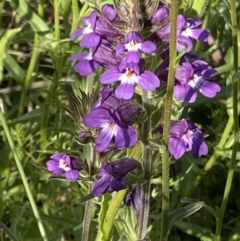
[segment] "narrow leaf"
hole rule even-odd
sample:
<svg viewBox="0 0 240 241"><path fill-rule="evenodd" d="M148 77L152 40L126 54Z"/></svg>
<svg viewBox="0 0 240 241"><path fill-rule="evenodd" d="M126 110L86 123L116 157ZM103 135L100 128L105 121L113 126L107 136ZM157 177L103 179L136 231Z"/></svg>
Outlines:
<svg viewBox="0 0 240 241"><path fill-rule="evenodd" d="M7 32L4 36L0 41L0 80L2 80L3 68L4 64L4 60L6 57L6 52L10 43L11 38L15 36L20 30L21 32L21 28L14 28L16 29L11 29L7 31Z"/></svg>
<svg viewBox="0 0 240 241"><path fill-rule="evenodd" d="M196 212L204 206L204 202L200 201L199 202L193 203L186 206L173 211L169 215L169 230L176 221L180 220L189 216Z"/></svg>
<svg viewBox="0 0 240 241"><path fill-rule="evenodd" d="M32 27L35 32L40 33L44 33L49 32L49 28L47 24L42 20L42 18L37 15L29 6L25 1L21 0L8 0L12 5L12 6L19 15L23 18L27 20Z"/></svg>

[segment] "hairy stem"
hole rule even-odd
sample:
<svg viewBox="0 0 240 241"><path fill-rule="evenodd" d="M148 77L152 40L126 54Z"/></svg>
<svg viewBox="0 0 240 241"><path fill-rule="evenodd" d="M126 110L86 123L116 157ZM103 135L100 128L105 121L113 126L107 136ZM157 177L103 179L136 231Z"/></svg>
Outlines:
<svg viewBox="0 0 240 241"><path fill-rule="evenodd" d="M167 87L166 98L166 102L164 112L164 120L163 139L162 162L162 203L161 226L161 232L160 241L166 241L168 236L169 227L168 226L169 204L169 167L170 163L169 160L168 147L167 149L168 144L168 140L170 127L171 117L172 102L173 94L173 89L175 80L176 64L176 45L177 21L178 1L174 0L171 4L170 18L171 24L170 42L169 45L170 49L169 70Z"/></svg>
<svg viewBox="0 0 240 241"><path fill-rule="evenodd" d="M89 239L89 235L91 219L91 212L93 203L93 199L91 199L87 201L85 208L83 223L82 236L81 240L84 241L88 241ZM89 157L90 161L89 172L90 177L92 174L93 169L94 169L97 156L92 143L91 145L90 143L90 153ZM93 187L92 183L89 183L89 188L88 186L89 194L92 190L92 186Z"/></svg>
<svg viewBox="0 0 240 241"><path fill-rule="evenodd" d="M232 182L234 174L234 170L236 159L238 148L239 137L239 133L238 128L239 128L238 121L238 102L239 78L234 79L236 78L235 77L233 73L232 85L233 97L232 99L233 103L233 132L234 140L231 159L225 188L223 197L220 209L216 227L215 238L216 241L220 241L221 239L221 232L223 219L228 201L232 184ZM238 48L237 25L236 4L236 0L231 0L230 3L231 7L230 11L231 15L232 29L233 54L233 61L234 59L233 66L236 74L238 70Z"/></svg>

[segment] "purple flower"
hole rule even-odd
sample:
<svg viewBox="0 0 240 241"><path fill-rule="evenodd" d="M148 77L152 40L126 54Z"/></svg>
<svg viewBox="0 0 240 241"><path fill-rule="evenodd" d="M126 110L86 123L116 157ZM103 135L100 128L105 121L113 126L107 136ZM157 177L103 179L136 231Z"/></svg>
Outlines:
<svg viewBox="0 0 240 241"><path fill-rule="evenodd" d="M191 63L184 63L177 68L175 76L177 80L176 84L174 88L174 95L177 100L182 101L193 102L196 100L197 94L196 90L198 89L203 95L210 98L215 97L216 93L220 91L220 87L218 84L207 81L206 79L213 76L217 75L217 71L211 68L205 61L200 60L196 60Z"/></svg>
<svg viewBox="0 0 240 241"><path fill-rule="evenodd" d="M83 76L87 76L91 74L97 69L99 65L109 68L114 66L118 66L120 62L120 58L116 57L115 52L112 48L110 44L107 40L102 40L100 45L94 48L92 52L86 53L87 52L77 53L70 56L69 60L76 60L79 62L75 65L74 70Z"/></svg>
<svg viewBox="0 0 240 241"><path fill-rule="evenodd" d="M102 9L102 13L107 20L112 21L117 17L117 13L115 9L112 4L107 4L103 5Z"/></svg>
<svg viewBox="0 0 240 241"><path fill-rule="evenodd" d="M93 59L93 55L90 51L90 53L82 52L84 53L77 53L70 56L69 60L78 60L79 62L75 65L74 70L79 73L79 74L83 76L87 76L91 74L96 70L99 65L99 63Z"/></svg>
<svg viewBox="0 0 240 241"><path fill-rule="evenodd" d="M98 175L97 180L93 188L93 192L94 196L98 197L107 192L112 193L112 192L121 190L126 188L126 186L123 179L127 174L137 168L140 168L140 163L133 159L129 158L124 158L120 159L110 163L106 161L104 161Z"/></svg>
<svg viewBox="0 0 240 241"><path fill-rule="evenodd" d="M98 107L91 110L91 112L86 115L83 119L83 123L87 126L93 128L102 128L96 140L95 147L98 152L102 152L106 149L113 140L116 146L120 150L127 148L129 146L135 145L138 139L137 135L136 130L121 119L117 111L113 112L107 109L100 107Z"/></svg>
<svg viewBox="0 0 240 241"><path fill-rule="evenodd" d="M70 156L65 153L64 153L58 152L60 153L56 153L50 157L50 159L46 164L49 171L53 172L54 175L62 175L64 172L66 177L69 180L77 180L79 176L79 171L83 169L85 167L85 163L77 158L75 157Z"/></svg>
<svg viewBox="0 0 240 241"><path fill-rule="evenodd" d="M133 206L135 209L137 213L138 216L140 213L141 208L142 208L141 191L140 187L139 186L135 186L132 190L132 191L127 194L126 199L126 206L128 206L133 205Z"/></svg>
<svg viewBox="0 0 240 241"><path fill-rule="evenodd" d="M116 54L118 57L123 51L127 50L128 52L126 56L126 62L129 63L133 63L138 64L140 60L140 55L139 50L140 50L145 53L150 54L151 54L156 51L156 47L155 44L150 41L143 41L141 37L140 33L132 31L126 35L125 44L121 43L120 43L117 45Z"/></svg>
<svg viewBox="0 0 240 241"><path fill-rule="evenodd" d="M136 84L146 91L154 91L160 86L160 82L158 78L155 74L150 71L147 70L143 71L141 69L144 65L144 61L140 61L139 65L131 63L132 64L128 64L124 61L123 60L119 67L114 67L110 69L103 73L100 77L100 82L103 84L109 84L116 81L121 81L121 84L116 88L115 93L116 97L121 98L127 100L131 99L133 97L135 85Z"/></svg>
<svg viewBox="0 0 240 241"><path fill-rule="evenodd" d="M95 47L100 43L101 39L99 34L95 33L95 30L97 18L97 14L94 10L88 17L83 17L82 20L85 24L87 26L77 29L76 31L72 33L71 38L72 39L73 39L81 35L85 35L84 36L81 41L80 44L82 47L88 47L90 48Z"/></svg>
<svg viewBox="0 0 240 241"><path fill-rule="evenodd" d="M71 38L72 39L73 39L81 35L84 35L81 41L80 42L80 46L84 47L93 48L97 47L100 43L102 38L107 38L109 37L110 39L116 37L118 33L118 31L110 26L104 19L98 17L96 12L94 11L87 17L83 17L82 20L85 24L86 26L78 29L74 32L72 33Z"/></svg>
<svg viewBox="0 0 240 241"><path fill-rule="evenodd" d="M199 28L201 27L202 21L191 18L187 18L180 14L177 18L177 51L181 52L180 51L186 48L186 52L188 52L192 50L193 44L191 39L194 39L206 42L209 34L207 30ZM169 10L165 7L161 7L163 8L159 8L153 16L151 21L153 25L157 26L164 22L167 18L169 15ZM164 42L169 42L170 38L170 23L166 23L163 27L156 31L157 36Z"/></svg>
<svg viewBox="0 0 240 241"><path fill-rule="evenodd" d="M169 146L168 146L170 154L174 156L175 159L178 159L182 157L185 152L190 151L192 152L194 158L198 158L203 155L207 155L208 151L208 147L206 143L204 142L203 138L203 134L201 130L194 124L190 121L185 119L180 120L182 121L173 121L171 122L169 139Z"/></svg>

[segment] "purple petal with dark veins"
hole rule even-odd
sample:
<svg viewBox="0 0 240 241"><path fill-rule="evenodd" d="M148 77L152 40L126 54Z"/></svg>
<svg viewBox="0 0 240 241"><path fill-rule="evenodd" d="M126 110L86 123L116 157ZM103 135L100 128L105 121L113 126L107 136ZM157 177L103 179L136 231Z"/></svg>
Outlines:
<svg viewBox="0 0 240 241"><path fill-rule="evenodd" d="M84 28L80 28L76 30L71 34L70 39L73 39L81 35L83 35L84 31Z"/></svg>
<svg viewBox="0 0 240 241"><path fill-rule="evenodd" d="M108 122L110 119L111 118L108 110L107 110L103 108L99 107L92 110L86 115L84 116L83 121L82 121L84 125L89 126L87 127L97 128L101 127L103 124L108 123Z"/></svg>
<svg viewBox="0 0 240 241"><path fill-rule="evenodd" d="M93 188L93 192L94 196L98 197L102 195L102 194L106 192L109 186L109 182L110 182L112 178L104 169L104 168L108 163L104 161L102 164L102 166L99 172L97 180Z"/></svg>
<svg viewBox="0 0 240 241"><path fill-rule="evenodd" d="M102 12L105 18L106 18L110 21L112 21L116 18L117 14L116 10L114 8L111 4L105 4L104 6L103 4L102 11Z"/></svg>
<svg viewBox="0 0 240 241"><path fill-rule="evenodd" d="M155 44L153 42L149 41L144 41L146 42L141 43L141 51L145 53L150 54L154 53L156 50L157 49Z"/></svg>
<svg viewBox="0 0 240 241"><path fill-rule="evenodd" d="M156 75L150 71L147 70L143 72L138 78L139 82L138 80L138 85L143 89L149 91L155 91L160 85L160 81Z"/></svg>
<svg viewBox="0 0 240 241"><path fill-rule="evenodd" d="M191 18L186 18L185 16L185 20L188 27L194 28L199 26L202 25L202 21L197 19Z"/></svg>
<svg viewBox="0 0 240 241"><path fill-rule="evenodd" d="M102 129L102 130L96 139L95 145L96 151L101 152L102 152L107 149L107 148L112 140L112 139L114 135L113 129L110 127L106 128Z"/></svg>
<svg viewBox="0 0 240 241"><path fill-rule="evenodd" d="M215 83L207 81L203 81L201 84L200 91L204 96L211 98L215 96L217 92L219 92L221 89L219 85Z"/></svg>
<svg viewBox="0 0 240 241"><path fill-rule="evenodd" d="M108 188L108 192L111 193L115 191L117 191L127 188L126 185L125 185L123 180L119 180L113 179L110 183L110 184Z"/></svg>
<svg viewBox="0 0 240 241"><path fill-rule="evenodd" d="M186 150L186 148L183 140L179 138L174 137L170 137L169 140L168 148L171 155L173 155L175 159L178 159L182 157Z"/></svg>
<svg viewBox="0 0 240 241"><path fill-rule="evenodd" d="M65 174L67 179L70 180L77 180L79 176L79 171L77 170L70 170L65 173L67 174Z"/></svg>
<svg viewBox="0 0 240 241"><path fill-rule="evenodd" d="M134 94L134 85L129 83L122 83L116 88L115 93L116 97L122 99L128 100L132 98Z"/></svg>
<svg viewBox="0 0 240 241"><path fill-rule="evenodd" d="M50 158L56 161L59 161L61 159L65 159L63 160L68 159L70 162L70 158L69 157L66 153L60 152L53 154Z"/></svg>
<svg viewBox="0 0 240 241"><path fill-rule="evenodd" d="M86 23L87 22L89 21L93 29L95 28L96 23L97 19L97 15L96 11L94 11L88 16L90 17L82 18L82 21ZM86 22L85 20L86 18Z"/></svg>
<svg viewBox="0 0 240 241"><path fill-rule="evenodd" d="M118 149L122 150L123 149L127 148L128 146L132 146L136 144L138 140L138 138L136 130L130 126L127 128L120 128L117 133L115 139L115 143Z"/></svg>
<svg viewBox="0 0 240 241"><path fill-rule="evenodd" d="M117 47L116 48L116 56L119 56L124 50L125 52L125 44L122 43L118 43Z"/></svg>
<svg viewBox="0 0 240 241"><path fill-rule="evenodd" d="M124 178L127 174L137 168L141 168L141 164L137 161L131 158L129 158L125 157L127 158L122 158L108 164L105 169L108 173L116 179L120 179Z"/></svg>
<svg viewBox="0 0 240 241"><path fill-rule="evenodd" d="M57 173L55 174L59 175L63 173L63 170L59 168L59 161L54 160L50 160L45 164L47 165L47 169L52 172L56 172L57 170Z"/></svg>
<svg viewBox="0 0 240 241"><path fill-rule="evenodd" d="M176 137L181 138L182 134L186 133L186 132L188 129L188 124L186 120L180 120L176 121L171 121L170 130L170 135Z"/></svg>
<svg viewBox="0 0 240 241"><path fill-rule="evenodd" d="M123 73L120 73L118 68L116 67L114 67L106 71L102 74L100 76L100 82L103 84L108 84L119 80L119 79L122 74Z"/></svg>
<svg viewBox="0 0 240 241"><path fill-rule="evenodd" d="M190 38L189 38L185 36L181 35L177 37L177 51L179 52L185 49L186 52L190 52L192 50L193 46L193 44Z"/></svg>
<svg viewBox="0 0 240 241"><path fill-rule="evenodd" d="M180 13L177 17L177 35L181 35L181 33L185 26L186 22L184 16L181 14Z"/></svg>
<svg viewBox="0 0 240 241"><path fill-rule="evenodd" d="M134 41L139 43L143 41L142 40L140 33L134 31L130 31L126 36L126 42L130 42L131 40L135 40Z"/></svg>
<svg viewBox="0 0 240 241"><path fill-rule="evenodd" d="M89 48L93 48L99 45L100 41L101 41L101 37L97 34L93 33L88 33L90 34L85 35L82 39L80 43L80 46Z"/></svg>
<svg viewBox="0 0 240 241"><path fill-rule="evenodd" d="M87 76L91 74L96 70L99 65L100 64L93 60L90 61L86 60L81 60L80 62L75 65L74 70L79 73L79 74L83 76Z"/></svg>
<svg viewBox="0 0 240 241"><path fill-rule="evenodd" d="M108 37L110 37L115 38L118 34L118 30L117 30L109 25L105 19L99 18L96 22L95 33L96 33L103 36Z"/></svg>
<svg viewBox="0 0 240 241"><path fill-rule="evenodd" d="M104 65L105 67L110 68L114 66L118 66L121 59L118 57L116 57L115 51L109 45L105 43L104 45L102 42L104 41L102 41L100 46L99 46L93 54L93 58L98 62Z"/></svg>
<svg viewBox="0 0 240 241"><path fill-rule="evenodd" d="M209 32L207 30L203 29L189 29L188 34L188 36L201 41L206 42L208 38L209 34Z"/></svg>
<svg viewBox="0 0 240 241"><path fill-rule="evenodd" d="M91 53L83 52L79 53L73 54L69 57L69 60L79 60L86 59L91 56Z"/></svg>
<svg viewBox="0 0 240 241"><path fill-rule="evenodd" d="M169 17L169 8L165 7L160 7L154 14L152 17L151 21L152 25L154 25L158 26L163 23L164 20L167 19L168 15Z"/></svg>
<svg viewBox="0 0 240 241"><path fill-rule="evenodd" d="M201 139L195 138L193 137L192 153L194 158L198 158L203 155L207 155L208 153L208 147L206 143Z"/></svg>
<svg viewBox="0 0 240 241"><path fill-rule="evenodd" d="M187 85L176 85L174 88L174 97L178 100L182 102L189 102L191 103L195 101L197 96L197 94L196 92L191 86Z"/></svg>
<svg viewBox="0 0 240 241"><path fill-rule="evenodd" d="M187 84L191 77L193 76L194 72L194 71L191 64L189 63L184 63L184 67L183 65L179 65L177 68L176 72L175 77L182 85Z"/></svg>
<svg viewBox="0 0 240 241"><path fill-rule="evenodd" d="M126 56L126 61L128 64L131 63L138 64L140 60L140 55L138 51L129 51Z"/></svg>

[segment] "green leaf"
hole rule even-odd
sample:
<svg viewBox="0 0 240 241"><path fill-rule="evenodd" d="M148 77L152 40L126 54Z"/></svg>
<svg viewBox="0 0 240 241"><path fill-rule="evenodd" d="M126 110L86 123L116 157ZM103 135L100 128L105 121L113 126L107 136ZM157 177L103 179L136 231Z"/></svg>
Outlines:
<svg viewBox="0 0 240 241"><path fill-rule="evenodd" d="M173 211L174 212L169 213L169 230L175 222L187 217L191 215L196 212L204 206L204 202L200 201L193 203L186 206Z"/></svg>
<svg viewBox="0 0 240 241"><path fill-rule="evenodd" d="M16 60L9 54L7 54L4 63L4 65L8 72L14 79L18 84L22 84L22 82L25 76L25 72L20 66Z"/></svg>
<svg viewBox="0 0 240 241"><path fill-rule="evenodd" d="M48 26L42 19L42 18L37 15L28 5L25 1L21 0L8 0L12 5L12 6L21 17L27 20L32 27L35 32L40 33L45 33L50 31L49 27Z"/></svg>
<svg viewBox="0 0 240 241"><path fill-rule="evenodd" d="M214 240L214 236L212 232L209 230L203 227L190 223L182 221L179 221L174 224L174 226L175 226L184 232L190 235L194 236L198 238L202 241L210 241Z"/></svg>
<svg viewBox="0 0 240 241"><path fill-rule="evenodd" d="M201 18L204 14L208 5L209 1L210 0L194 0L192 3L191 13L190 14L196 18L196 17Z"/></svg>
<svg viewBox="0 0 240 241"><path fill-rule="evenodd" d="M10 124L14 124L16 123L28 121L34 118L41 117L42 115L42 110L40 109L36 109L18 118L13 120L13 121L10 122Z"/></svg>
<svg viewBox="0 0 240 241"><path fill-rule="evenodd" d="M3 68L4 64L4 60L6 57L6 51L10 43L11 38L13 38L17 33L21 31L21 28L14 28L16 29L11 29L7 31L7 33L3 36L5 37L1 38L0 43L0 80L2 80Z"/></svg>

